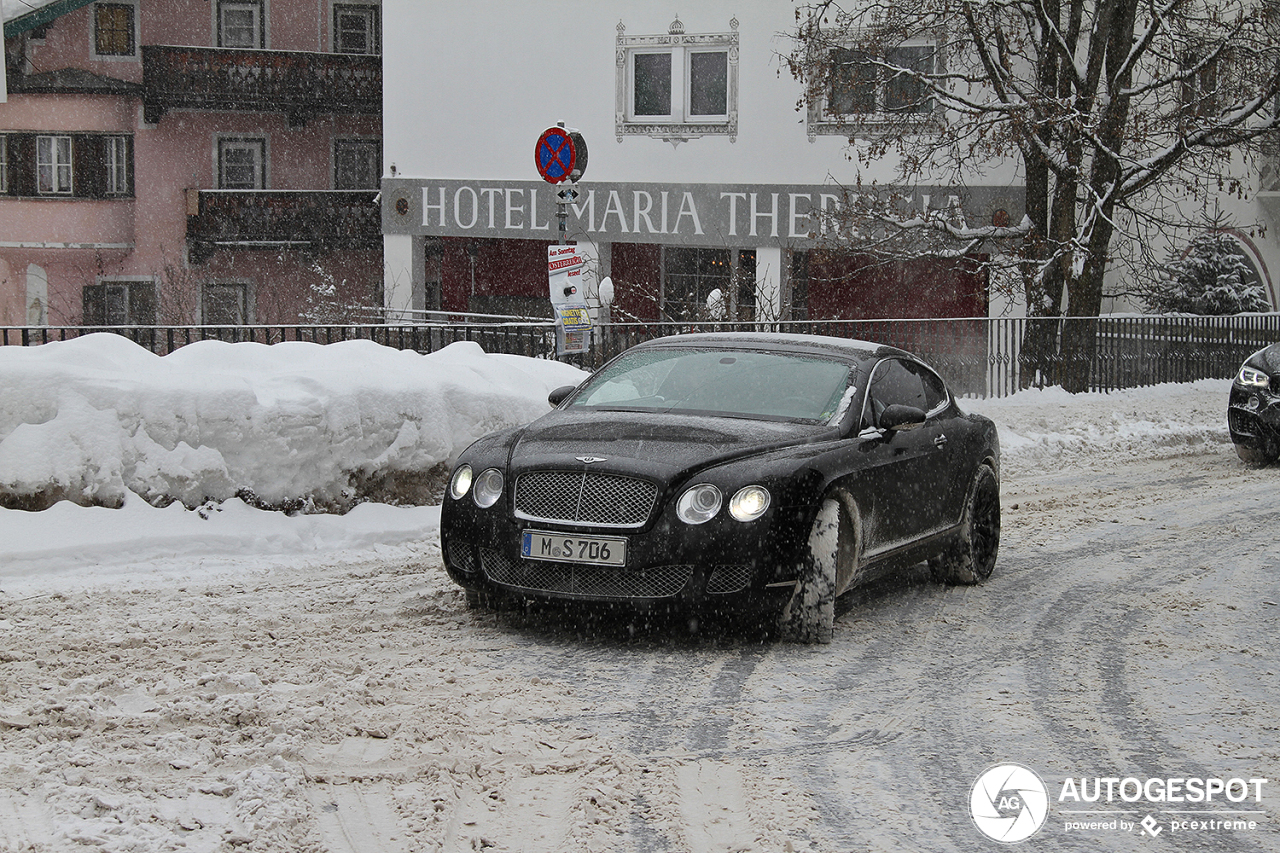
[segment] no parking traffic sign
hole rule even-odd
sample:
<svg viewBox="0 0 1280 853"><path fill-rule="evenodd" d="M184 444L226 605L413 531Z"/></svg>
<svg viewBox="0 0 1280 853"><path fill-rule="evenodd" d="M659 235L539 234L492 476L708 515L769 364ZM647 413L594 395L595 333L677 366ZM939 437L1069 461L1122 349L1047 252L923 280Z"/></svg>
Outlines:
<svg viewBox="0 0 1280 853"><path fill-rule="evenodd" d="M539 175L547 182L557 184L566 180L577 181L585 171L587 160L587 150L585 142L580 133L559 126L549 128L542 133L535 147L535 162Z"/></svg>

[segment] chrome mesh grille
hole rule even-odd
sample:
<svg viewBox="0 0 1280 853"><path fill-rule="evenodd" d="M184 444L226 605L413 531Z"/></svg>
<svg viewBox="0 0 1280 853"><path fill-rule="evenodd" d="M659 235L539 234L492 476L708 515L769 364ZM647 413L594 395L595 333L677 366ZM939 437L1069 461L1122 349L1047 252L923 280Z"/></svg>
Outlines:
<svg viewBox="0 0 1280 853"><path fill-rule="evenodd" d="M474 550L470 544L459 542L451 539L448 544L448 555L450 564L460 571L473 574L476 570Z"/></svg>
<svg viewBox="0 0 1280 853"><path fill-rule="evenodd" d="M706 591L712 594L725 594L739 591L747 586L751 578L751 567L747 565L719 565L714 567L708 580Z"/></svg>
<svg viewBox="0 0 1280 853"><path fill-rule="evenodd" d="M480 549L480 560L485 574L491 581L523 589L557 593L619 598L661 598L675 595L688 583L693 573L693 565L666 565L637 570L518 559L490 549Z"/></svg>
<svg viewBox="0 0 1280 853"><path fill-rule="evenodd" d="M629 477L589 472L536 471L520 475L515 486L515 509L518 516L528 519L552 521L570 524L621 527L640 527L648 520L657 497L657 486L651 482Z"/></svg>

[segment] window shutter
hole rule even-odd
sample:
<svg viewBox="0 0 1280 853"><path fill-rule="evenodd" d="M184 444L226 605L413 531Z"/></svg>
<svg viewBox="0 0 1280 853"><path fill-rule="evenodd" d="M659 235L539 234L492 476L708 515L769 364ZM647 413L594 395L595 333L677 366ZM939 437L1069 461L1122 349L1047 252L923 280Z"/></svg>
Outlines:
<svg viewBox="0 0 1280 853"><path fill-rule="evenodd" d="M105 325L105 287L98 285L85 285L82 290L83 314L83 324L89 326L98 326Z"/></svg>
<svg viewBox="0 0 1280 853"><path fill-rule="evenodd" d="M87 135L72 135L72 194L77 197L94 198L101 198L105 196L105 155L103 150L102 137Z"/></svg>
<svg viewBox="0 0 1280 853"><path fill-rule="evenodd" d="M127 166L127 180L125 193L130 198L135 197L134 145L134 138L132 134L125 138L125 154Z"/></svg>
<svg viewBox="0 0 1280 853"><path fill-rule="evenodd" d="M153 282L148 281L130 282L129 295L129 322L138 325L156 325L158 315L156 293L156 288Z"/></svg>
<svg viewBox="0 0 1280 853"><path fill-rule="evenodd" d="M35 134L10 134L9 141L10 169L10 187L12 196L36 196L36 165Z"/></svg>

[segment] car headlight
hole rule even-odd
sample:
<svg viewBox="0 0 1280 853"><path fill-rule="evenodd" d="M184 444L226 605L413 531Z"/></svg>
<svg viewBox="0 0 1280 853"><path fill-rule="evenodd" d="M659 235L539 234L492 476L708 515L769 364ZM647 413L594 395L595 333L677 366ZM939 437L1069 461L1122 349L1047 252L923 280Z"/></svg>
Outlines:
<svg viewBox="0 0 1280 853"><path fill-rule="evenodd" d="M502 495L504 479L500 471L495 468L489 468L482 472L475 480L473 494L473 499L477 506L484 508L492 507Z"/></svg>
<svg viewBox="0 0 1280 853"><path fill-rule="evenodd" d="M718 512L722 504L722 494L716 486L709 484L700 484L691 487L682 494L677 503L677 516L686 523L692 525L701 524L713 518Z"/></svg>
<svg viewBox="0 0 1280 853"><path fill-rule="evenodd" d="M1269 375L1257 369L1246 364L1241 368L1236 380L1238 384L1248 387L1267 387L1270 383L1270 379Z"/></svg>
<svg viewBox="0 0 1280 853"><path fill-rule="evenodd" d="M761 516L768 509L771 500L770 493L763 487L756 485L751 485L738 490L729 501L729 512L732 517L741 522L753 521Z"/></svg>
<svg viewBox="0 0 1280 853"><path fill-rule="evenodd" d="M451 479L450 483L449 492L451 497L456 500L460 499L466 495L470 489L473 481L473 471L470 465L464 464L456 469Z"/></svg>

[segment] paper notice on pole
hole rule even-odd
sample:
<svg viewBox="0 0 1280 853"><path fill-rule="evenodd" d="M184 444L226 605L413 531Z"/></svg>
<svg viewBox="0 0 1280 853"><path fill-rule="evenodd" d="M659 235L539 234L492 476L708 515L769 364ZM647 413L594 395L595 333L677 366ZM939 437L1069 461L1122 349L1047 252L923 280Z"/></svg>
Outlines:
<svg viewBox="0 0 1280 853"><path fill-rule="evenodd" d="M582 277L583 261L576 245L553 245L548 247L549 292L557 327L557 354L579 353L587 351L592 323L586 301Z"/></svg>
<svg viewBox="0 0 1280 853"><path fill-rule="evenodd" d="M576 304L585 305L585 295L582 282L583 258L578 254L578 247L574 245L550 245L548 249L548 267L550 296L552 304L558 308L563 305Z"/></svg>

